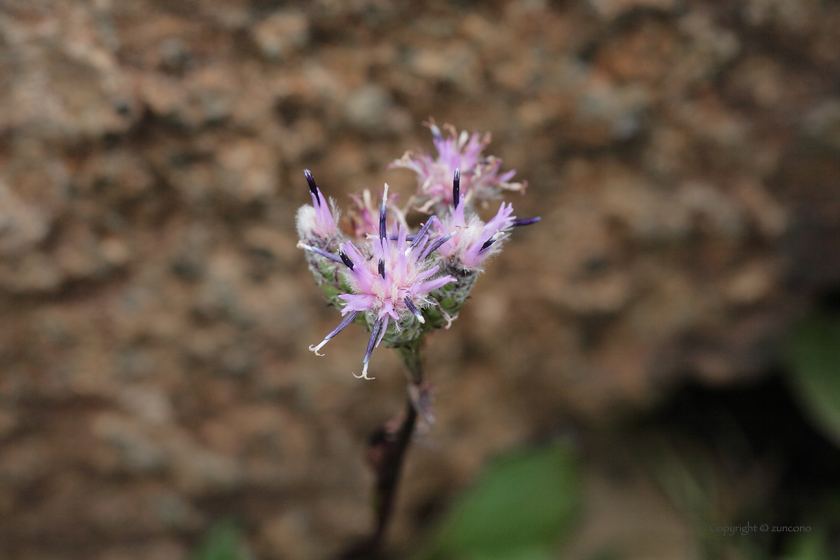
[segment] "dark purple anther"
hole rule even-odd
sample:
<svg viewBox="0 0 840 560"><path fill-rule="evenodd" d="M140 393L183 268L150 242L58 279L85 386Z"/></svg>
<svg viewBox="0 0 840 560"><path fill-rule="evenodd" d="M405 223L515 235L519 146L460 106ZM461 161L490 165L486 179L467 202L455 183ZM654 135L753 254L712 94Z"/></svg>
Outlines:
<svg viewBox="0 0 840 560"><path fill-rule="evenodd" d="M535 217L531 218L523 219L513 221L512 226L517 227L530 225L541 221L541 217Z"/></svg>
<svg viewBox="0 0 840 560"><path fill-rule="evenodd" d="M315 182L310 170L305 168L304 172L309 188L309 189L313 196L317 204L320 206L320 198L318 194L318 190Z"/></svg>
<svg viewBox="0 0 840 560"><path fill-rule="evenodd" d="M409 310L417 319L421 323L425 323L425 320L422 314L419 310L413 303L410 297L407 295L404 301L406 306Z"/></svg>
<svg viewBox="0 0 840 560"><path fill-rule="evenodd" d="M355 320L360 312L358 311L354 311L345 316L337 327L327 335L323 341L316 346L310 346L309 349L317 355L322 356L317 352L329 341Z"/></svg>
<svg viewBox="0 0 840 560"><path fill-rule="evenodd" d="M459 203L460 195L460 169L456 168L454 173L453 186L453 207L457 209Z"/></svg>
<svg viewBox="0 0 840 560"><path fill-rule="evenodd" d="M386 215L386 206L388 190L388 186L389 185L385 184L385 188L380 209L379 224L379 236L381 240L385 240L387 236Z"/></svg>
<svg viewBox="0 0 840 560"><path fill-rule="evenodd" d="M428 247L426 249L418 260L423 260L445 243L450 240L454 232L446 235L436 240Z"/></svg>
<svg viewBox="0 0 840 560"><path fill-rule="evenodd" d="M381 330L383 319L380 318L376 320L372 329L371 334L363 362L366 365L369 361L370 355L371 355Z"/></svg>
<svg viewBox="0 0 840 560"><path fill-rule="evenodd" d="M367 377L367 373L370 357L378 339L383 325L383 319L377 319L372 329L369 341L363 361L363 370L361 376L356 376L357 378L372 379Z"/></svg>
<svg viewBox="0 0 840 560"><path fill-rule="evenodd" d="M419 231L413 238L410 248L411 250L418 245L423 239L428 232L430 228L433 224L433 222L437 220L437 216L431 216L426 222Z"/></svg>
<svg viewBox="0 0 840 560"><path fill-rule="evenodd" d="M378 272L382 279L385 279L385 264L384 259L380 259L378 265Z"/></svg>
<svg viewBox="0 0 840 560"><path fill-rule="evenodd" d="M352 261L343 250L339 250L339 256L341 260L350 270L354 270L354 264Z"/></svg>
<svg viewBox="0 0 840 560"><path fill-rule="evenodd" d="M485 250L491 246L496 240L495 236L496 235L492 236L488 239L484 243L479 250L479 252L481 252Z"/></svg>

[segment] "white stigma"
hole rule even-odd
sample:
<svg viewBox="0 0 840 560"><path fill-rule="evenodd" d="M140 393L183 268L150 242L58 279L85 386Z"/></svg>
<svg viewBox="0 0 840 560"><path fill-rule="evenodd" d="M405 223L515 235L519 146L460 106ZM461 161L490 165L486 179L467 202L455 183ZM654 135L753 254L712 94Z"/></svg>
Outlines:
<svg viewBox="0 0 840 560"><path fill-rule="evenodd" d="M355 373L351 374L356 378L359 379L372 380L376 379L373 377L369 377L367 376L368 370L368 364L366 361L363 365L362 375L356 375Z"/></svg>
<svg viewBox="0 0 840 560"><path fill-rule="evenodd" d="M446 324L443 328L447 330L450 328L453 321L458 318L457 312L454 317L449 315L441 306L439 302L434 302L435 306L438 311L446 322Z"/></svg>
<svg viewBox="0 0 840 560"><path fill-rule="evenodd" d="M311 345L309 346L309 350L315 353L316 356L324 356L324 354L320 354L319 351L329 340L330 339L326 339L317 345Z"/></svg>

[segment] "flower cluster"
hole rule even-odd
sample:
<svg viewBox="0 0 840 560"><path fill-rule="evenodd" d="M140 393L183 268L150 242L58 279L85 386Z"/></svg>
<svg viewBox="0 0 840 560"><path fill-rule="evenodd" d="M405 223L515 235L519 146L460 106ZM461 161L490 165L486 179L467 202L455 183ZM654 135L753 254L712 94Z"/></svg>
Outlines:
<svg viewBox="0 0 840 560"><path fill-rule="evenodd" d="M410 167L418 174L418 198L425 198L423 209L434 208L437 213L429 216L415 233L410 231L403 212L394 205L386 184L377 210L368 191L353 197L356 207L349 220L348 234L339 227L339 213L333 200L327 202L308 169L304 171L313 203L300 208L297 215L298 247L305 250L309 266L329 302L340 308L343 319L319 344L309 347L316 355L334 337L353 322L361 322L370 329L370 338L364 355L362 372L355 377L368 379L368 365L373 350L382 342L391 347L412 347L431 329L449 325L466 300L485 260L499 251L513 227L535 223L539 218L516 220L511 204L502 203L496 215L486 223L476 214L472 203L498 195L498 189L523 190L525 183L508 183L514 172L499 174L500 159L479 156L489 140L488 134L481 141L478 134L459 136L450 126L450 139L443 139L434 123L431 127L440 154L436 161L425 155L414 161L409 153L392 166ZM442 173L448 173L446 193L440 188Z"/></svg>

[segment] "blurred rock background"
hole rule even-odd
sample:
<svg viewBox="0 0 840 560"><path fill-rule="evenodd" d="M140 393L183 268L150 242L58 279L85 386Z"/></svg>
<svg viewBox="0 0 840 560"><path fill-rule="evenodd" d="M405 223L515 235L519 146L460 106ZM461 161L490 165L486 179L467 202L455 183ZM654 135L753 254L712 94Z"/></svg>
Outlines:
<svg viewBox="0 0 840 560"><path fill-rule="evenodd" d="M530 183L526 197L511 197L518 216L542 215L543 223L517 231L504 253L493 261L452 329L432 336L426 348L426 368L437 389L438 424L412 449L392 541L408 542L436 498L466 483L490 454L567 425L598 426L655 403L687 377L715 387L762 375L779 363L780 339L816 298L840 284L840 4L815 0L686 1L682 0L337 1L11 0L0 6L0 559L184 560L207 524L231 512L242 522L257 558L324 559L370 528L369 475L362 458L367 434L402 408L404 381L397 358L383 349L372 358L373 383L354 380L367 338L361 329L348 329L317 359L306 349L334 326L338 313L325 307L295 244L294 211L309 199L301 169L310 167L323 191L344 203L348 193L388 183L405 197L415 188L412 174L383 168L407 149L432 149L426 119L493 134L491 152Z"/></svg>

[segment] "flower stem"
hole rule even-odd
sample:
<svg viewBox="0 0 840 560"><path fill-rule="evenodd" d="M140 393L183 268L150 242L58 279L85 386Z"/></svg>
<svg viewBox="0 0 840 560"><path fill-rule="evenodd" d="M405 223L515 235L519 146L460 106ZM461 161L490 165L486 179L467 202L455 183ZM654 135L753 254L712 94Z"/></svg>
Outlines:
<svg viewBox="0 0 840 560"><path fill-rule="evenodd" d="M423 378L423 373L420 360L419 349L421 339L419 338L407 345L395 347L397 350L407 370L410 381L413 385L418 386L422 384Z"/></svg>
<svg viewBox="0 0 840 560"><path fill-rule="evenodd" d="M400 479L400 474L405 455L410 443L418 415L412 402L408 399L405 418L396 438L389 446L381 468L377 473L375 505L377 517L377 525L374 536L378 541L382 538L392 515L394 502Z"/></svg>
<svg viewBox="0 0 840 560"><path fill-rule="evenodd" d="M367 459L376 476L374 499L374 508L376 519L376 526L372 535L361 543L347 550L340 556L340 560L357 560L375 558L392 515L402 467L418 418L418 413L410 396L407 400L405 415L398 430L389 432L386 424L376 430L372 436L367 451ZM410 347L401 347L397 349L405 364L412 384L419 385L423 376L418 353L419 341Z"/></svg>

